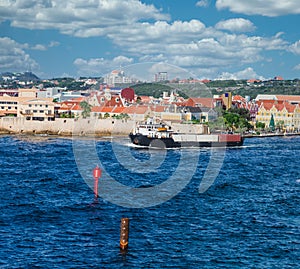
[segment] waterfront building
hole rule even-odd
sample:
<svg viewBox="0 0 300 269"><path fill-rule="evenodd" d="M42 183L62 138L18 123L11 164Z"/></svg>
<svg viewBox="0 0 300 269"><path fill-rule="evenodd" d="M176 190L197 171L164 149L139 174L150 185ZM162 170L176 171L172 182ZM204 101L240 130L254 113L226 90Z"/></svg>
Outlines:
<svg viewBox="0 0 300 269"><path fill-rule="evenodd" d="M275 127L289 131L300 130L300 109L299 104L292 104L286 101L268 100L261 101L259 107L255 121L265 123L266 127L269 127L270 122L273 114L274 121L275 123Z"/></svg>
<svg viewBox="0 0 300 269"><path fill-rule="evenodd" d="M26 120L37 120L41 121L45 120L49 120L49 121L54 119L54 103L52 102L52 98L37 98L38 90L34 88L31 89L19 89L18 96L12 96L6 95L0 96L0 116L4 117L7 116L15 117L26 118Z"/></svg>
<svg viewBox="0 0 300 269"><path fill-rule="evenodd" d="M0 89L0 96L4 96L5 95L17 97L18 95L18 89Z"/></svg>
<svg viewBox="0 0 300 269"><path fill-rule="evenodd" d="M21 117L19 118L25 117L27 121L28 120L35 120L42 121L46 120L50 121L54 121L55 115L54 111L55 105L52 101L52 98L40 98L28 99L23 98L19 100L19 104L17 117Z"/></svg>
<svg viewBox="0 0 300 269"><path fill-rule="evenodd" d="M12 116L16 117L18 113L18 108L19 98L14 96L4 95L2 96L0 96L0 115L1 117L6 116Z"/></svg>

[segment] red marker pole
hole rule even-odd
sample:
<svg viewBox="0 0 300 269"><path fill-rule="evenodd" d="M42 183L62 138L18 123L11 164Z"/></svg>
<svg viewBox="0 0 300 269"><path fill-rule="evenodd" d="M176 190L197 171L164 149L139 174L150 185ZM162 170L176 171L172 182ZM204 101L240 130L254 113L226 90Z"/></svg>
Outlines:
<svg viewBox="0 0 300 269"><path fill-rule="evenodd" d="M102 171L98 166L98 164L93 170L94 183L94 187L95 201L98 197L98 181L101 176L102 172Z"/></svg>

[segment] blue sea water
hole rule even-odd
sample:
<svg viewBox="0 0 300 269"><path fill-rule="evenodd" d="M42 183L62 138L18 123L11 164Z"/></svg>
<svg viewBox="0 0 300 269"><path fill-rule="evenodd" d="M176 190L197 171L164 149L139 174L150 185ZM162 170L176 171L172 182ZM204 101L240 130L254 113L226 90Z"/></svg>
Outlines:
<svg viewBox="0 0 300 269"><path fill-rule="evenodd" d="M103 199L101 193L97 203L93 203L94 193L82 172L86 164L87 174L92 174L91 168L97 164L86 151L85 141L80 141L82 145L82 154L74 153L74 140L55 137L4 136L0 138L0 268L217 268L299 268L300 258L300 137L247 138L243 147L227 149L218 175L208 190L199 194L199 187L212 155L210 149L188 150L185 156L192 161L196 155L198 162L195 171L185 187L171 199L153 206L138 208L123 207ZM120 138L112 142L110 139L97 139L94 143L101 167L107 171L99 181L99 191L107 174L116 179L122 184L134 188L146 188L160 184L175 173L180 163L181 150L151 151L144 149L128 148L128 139ZM128 217L130 221L129 249L125 254L119 250L120 221L121 217ZM190 168L187 164L185 173L180 174L181 179L187 176ZM113 193L124 199L129 199L126 193Z"/></svg>

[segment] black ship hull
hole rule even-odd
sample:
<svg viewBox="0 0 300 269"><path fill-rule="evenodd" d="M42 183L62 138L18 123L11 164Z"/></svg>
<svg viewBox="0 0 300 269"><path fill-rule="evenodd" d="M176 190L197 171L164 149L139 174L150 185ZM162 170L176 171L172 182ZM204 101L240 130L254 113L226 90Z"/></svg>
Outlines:
<svg viewBox="0 0 300 269"><path fill-rule="evenodd" d="M177 142L172 139L174 138L156 138L150 137L140 134L134 134L130 133L129 136L133 144L144 147L159 148L170 148L191 147L200 147L198 148L207 147L231 147L242 146L243 144L243 139L242 137L240 141L235 141L213 142L201 141L193 142L195 141L187 142Z"/></svg>

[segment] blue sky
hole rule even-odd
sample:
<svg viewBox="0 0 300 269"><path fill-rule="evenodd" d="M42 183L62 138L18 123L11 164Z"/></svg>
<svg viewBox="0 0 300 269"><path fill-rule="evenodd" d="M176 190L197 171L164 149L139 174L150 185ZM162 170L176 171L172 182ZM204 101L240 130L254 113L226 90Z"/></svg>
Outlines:
<svg viewBox="0 0 300 269"><path fill-rule="evenodd" d="M152 72L168 71L168 66L175 66L200 79L246 79L253 78L268 79L278 76L288 79L300 78L300 0L294 0L215 0L185 0L146 0L142 1L132 0L71 0L67 1L55 0L0 0L0 72L9 71L31 71L43 78L49 78L65 76L101 76L115 69L136 66L140 70L144 66L152 69Z"/></svg>

